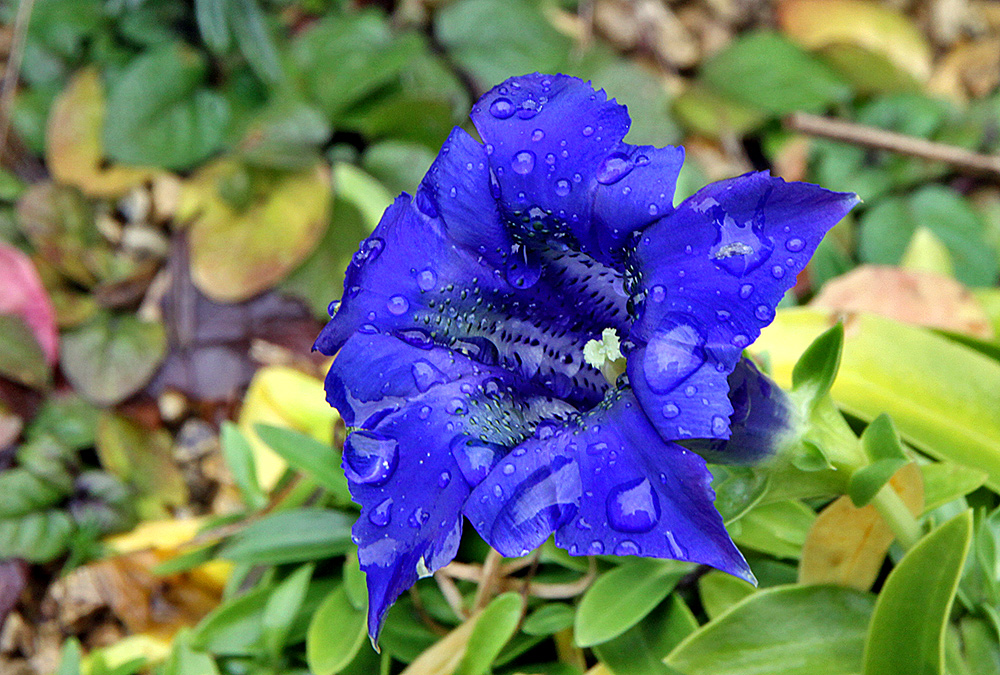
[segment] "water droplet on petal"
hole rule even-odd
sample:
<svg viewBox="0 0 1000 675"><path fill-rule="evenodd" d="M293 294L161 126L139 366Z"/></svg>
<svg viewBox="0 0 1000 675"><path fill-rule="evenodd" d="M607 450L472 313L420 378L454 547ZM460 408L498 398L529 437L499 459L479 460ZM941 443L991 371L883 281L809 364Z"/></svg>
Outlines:
<svg viewBox="0 0 1000 675"><path fill-rule="evenodd" d="M731 343L736 347L742 349L746 347L750 342L749 338L745 335L741 334L738 334L732 337Z"/></svg>
<svg viewBox="0 0 1000 675"><path fill-rule="evenodd" d="M668 403L663 406L662 413L665 418L671 419L677 416L680 412L679 408L676 404L672 403Z"/></svg>
<svg viewBox="0 0 1000 675"><path fill-rule="evenodd" d="M465 400L458 398L453 398L447 403L445 408L448 413L454 415L464 415L469 411Z"/></svg>
<svg viewBox="0 0 1000 675"><path fill-rule="evenodd" d="M592 135L593 135L594 131L593 127L589 125L583 127L582 132L583 136L588 137Z"/></svg>
<svg viewBox="0 0 1000 675"><path fill-rule="evenodd" d="M418 528L427 523L430 517L430 513L423 508L417 507L411 514L408 520L408 523L411 527Z"/></svg>
<svg viewBox="0 0 1000 675"><path fill-rule="evenodd" d="M411 371L415 384L420 392L425 392L433 386L437 384L447 383L448 377L435 365L424 359L417 359L411 366Z"/></svg>
<svg viewBox="0 0 1000 675"><path fill-rule="evenodd" d="M425 405L420 408L418 412L418 417L422 420L428 419L432 411L431 407Z"/></svg>
<svg viewBox="0 0 1000 675"><path fill-rule="evenodd" d="M713 416L711 424L712 433L718 436L722 436L728 430L728 423L726 419L721 416Z"/></svg>
<svg viewBox="0 0 1000 675"><path fill-rule="evenodd" d="M568 195L571 189L571 185L569 181L565 179L560 179L556 181L555 190L556 194L560 196L564 196Z"/></svg>
<svg viewBox="0 0 1000 675"><path fill-rule="evenodd" d="M636 156L635 160L635 164L639 166L644 166L650 163L648 156L640 154Z"/></svg>
<svg viewBox="0 0 1000 675"><path fill-rule="evenodd" d="M588 445L586 450L589 455L600 455L604 453L608 448L608 444L604 442L598 441Z"/></svg>
<svg viewBox="0 0 1000 675"><path fill-rule="evenodd" d="M462 474L471 487L475 487L488 475L503 455L503 448L497 445L465 436L459 436L451 443L451 452Z"/></svg>
<svg viewBox="0 0 1000 675"><path fill-rule="evenodd" d="M739 294L742 299L746 299L750 297L754 290L754 285L747 283L749 284L744 284L740 287Z"/></svg>
<svg viewBox="0 0 1000 675"><path fill-rule="evenodd" d="M759 304L755 309L755 316L761 321L768 322L772 320L774 315L772 309L768 306L763 304Z"/></svg>
<svg viewBox="0 0 1000 675"><path fill-rule="evenodd" d="M417 280L418 287L423 291L429 291L433 289L437 282L437 274L431 268L427 268L418 273Z"/></svg>
<svg viewBox="0 0 1000 675"><path fill-rule="evenodd" d="M515 154L511 162L511 167L514 172L522 175L530 173L533 169L535 164L535 156L533 152L528 150L523 150Z"/></svg>
<svg viewBox="0 0 1000 675"><path fill-rule="evenodd" d="M589 555L599 555L604 553L604 543L598 540L593 540L590 544L587 551Z"/></svg>
<svg viewBox="0 0 1000 675"><path fill-rule="evenodd" d="M493 489L494 496L497 498L502 498L503 494L503 491L501 486L499 485L495 485Z"/></svg>
<svg viewBox="0 0 1000 675"><path fill-rule="evenodd" d="M553 153L549 153L545 155L544 161L547 165L554 166L556 162L556 157Z"/></svg>
<svg viewBox="0 0 1000 675"><path fill-rule="evenodd" d="M450 483L451 477L451 473L447 471L443 471L439 476L438 483L439 488L445 488Z"/></svg>
<svg viewBox="0 0 1000 675"><path fill-rule="evenodd" d="M380 503L373 509L369 511L368 516L370 522L379 527L383 527L389 524L391 520L391 509L393 501L390 497Z"/></svg>
<svg viewBox="0 0 1000 675"><path fill-rule="evenodd" d="M357 266L363 266L377 259L385 246L385 242L381 238L375 237L369 237L361 243L358 250L354 255L352 259Z"/></svg>
<svg viewBox="0 0 1000 675"><path fill-rule="evenodd" d="M709 252L715 263L726 271L736 276L743 276L757 268L768 259L773 249L773 242L770 237L766 236L757 218L750 222L738 223L719 206L709 207L709 212L718 231L717 241Z"/></svg>
<svg viewBox="0 0 1000 675"><path fill-rule="evenodd" d="M798 238L792 238L787 241L785 245L786 249L791 252L796 252L800 251L805 247L805 243L802 239Z"/></svg>
<svg viewBox="0 0 1000 675"><path fill-rule="evenodd" d="M506 119L514 115L515 109L513 104L508 98L500 97L492 102L489 109L492 116L498 119Z"/></svg>
<svg viewBox="0 0 1000 675"><path fill-rule="evenodd" d="M397 316L404 314L409 308L409 302L403 295L393 295L387 302L387 308L390 313Z"/></svg>
<svg viewBox="0 0 1000 675"><path fill-rule="evenodd" d="M535 285L541 277L542 265L538 255L526 247L518 245L514 249L506 264L506 279L514 288L526 289Z"/></svg>
<svg viewBox="0 0 1000 675"><path fill-rule="evenodd" d="M343 456L345 473L348 479L356 483L379 486L387 482L392 476L398 462L398 442L394 439L374 431L358 430L349 434L344 445Z"/></svg>
<svg viewBox="0 0 1000 675"><path fill-rule="evenodd" d="M659 394L665 394L672 390L693 373L706 361L703 346L706 340L695 328L686 322L668 320L664 322L670 328L658 330L647 345L643 359L643 371L650 389Z"/></svg>
<svg viewBox="0 0 1000 675"><path fill-rule="evenodd" d="M772 276L776 279L781 279L784 275L784 268L779 265L774 265L771 270Z"/></svg>
<svg viewBox="0 0 1000 675"><path fill-rule="evenodd" d="M659 303L663 302L666 298L667 292L665 287L661 284L656 284L650 289L649 298L652 302Z"/></svg>
<svg viewBox="0 0 1000 675"><path fill-rule="evenodd" d="M499 511L488 540L510 544L511 549L528 544L538 545L554 530L570 522L577 515L580 496L582 491L578 464L564 455L556 455L548 464L537 469L521 482L514 493Z"/></svg>
<svg viewBox="0 0 1000 675"><path fill-rule="evenodd" d="M595 177L598 182L602 184L608 185L616 183L630 173L634 166L630 159L624 153L616 152L605 157L596 169Z"/></svg>
<svg viewBox="0 0 1000 675"><path fill-rule="evenodd" d="M504 475L511 475L515 472L515 468L513 464L506 464L502 470Z"/></svg>
<svg viewBox="0 0 1000 675"><path fill-rule="evenodd" d="M641 477L612 488L608 495L606 509L609 522L612 527L621 532L638 533L647 532L653 528L660 518L659 498L647 478Z"/></svg>
<svg viewBox="0 0 1000 675"><path fill-rule="evenodd" d="M623 540L614 548L614 554L620 556L632 556L639 555L641 551L640 547L634 542L630 540Z"/></svg>
<svg viewBox="0 0 1000 675"><path fill-rule="evenodd" d="M543 129L536 129L532 132L531 139L532 141L537 142L543 140L545 135Z"/></svg>

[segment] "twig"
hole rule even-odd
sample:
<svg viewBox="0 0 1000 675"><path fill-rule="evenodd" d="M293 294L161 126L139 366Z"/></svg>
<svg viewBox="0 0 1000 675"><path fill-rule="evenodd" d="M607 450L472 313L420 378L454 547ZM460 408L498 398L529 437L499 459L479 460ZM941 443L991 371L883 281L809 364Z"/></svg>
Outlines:
<svg viewBox="0 0 1000 675"><path fill-rule="evenodd" d="M533 597L545 599L565 599L578 596L586 590L596 577L596 565L593 558L589 558L590 567L586 575L570 583L544 583L528 581L527 586L527 594ZM439 573L452 578L483 584L485 575L485 566L457 562L453 562L437 571ZM501 578L498 584L498 591L515 591L522 592L525 587L525 580L518 578Z"/></svg>
<svg viewBox="0 0 1000 675"><path fill-rule="evenodd" d="M462 620L469 618L469 613L465 608L463 604L464 600L462 595L454 581L454 578L438 570L433 576L446 601L452 610Z"/></svg>
<svg viewBox="0 0 1000 675"><path fill-rule="evenodd" d="M15 17L10 51L0 87L0 158L7 143L7 136L11 120L13 98L16 91L21 66L23 58L28 26L35 0L20 0Z"/></svg>
<svg viewBox="0 0 1000 675"><path fill-rule="evenodd" d="M488 553L483 565L479 585L476 592L473 604L473 612L483 609L495 593L497 587L500 583L502 557L498 552L491 548Z"/></svg>
<svg viewBox="0 0 1000 675"><path fill-rule="evenodd" d="M978 153L961 148L875 127L805 113L797 112L785 119L786 128L809 135L827 138L865 147L881 149L948 164L969 173L984 174L995 178L1000 176L1000 156Z"/></svg>

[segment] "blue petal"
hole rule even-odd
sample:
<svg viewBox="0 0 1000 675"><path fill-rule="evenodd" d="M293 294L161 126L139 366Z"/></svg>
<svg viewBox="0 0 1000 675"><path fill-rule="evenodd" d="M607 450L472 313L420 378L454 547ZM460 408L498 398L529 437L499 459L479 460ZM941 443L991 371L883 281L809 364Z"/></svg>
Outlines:
<svg viewBox="0 0 1000 675"><path fill-rule="evenodd" d="M514 397L514 376L498 368L490 368L445 348L420 349L391 336L359 333L348 339L335 359L327 379L328 396L353 429L344 446L343 465L353 497L363 508L353 531L362 567L369 578L369 632L375 640L389 605L420 576L447 564L454 556L461 533L461 509L471 488L487 475L509 446L521 439L539 418L572 414L572 408L543 397L531 397L521 391Z"/></svg>
<svg viewBox="0 0 1000 675"><path fill-rule="evenodd" d="M607 554L671 558L709 565L752 581L750 569L730 539L713 504L714 495L710 487L711 477L702 458L676 444L664 442L648 421L630 390L617 391L600 407L559 428L543 430L514 449L471 494L464 511L476 530L503 555L519 555L539 544L555 530L557 544L574 555Z"/></svg>
<svg viewBox="0 0 1000 675"><path fill-rule="evenodd" d="M831 192L807 183L789 183L762 172L711 184L681 204L675 212L644 231L634 257L640 280L636 319L629 337L635 347L628 355L627 374L639 400L664 440L729 437L728 377L746 347L774 317L774 309L808 261L823 235L858 202L856 195Z"/></svg>
<svg viewBox="0 0 1000 675"><path fill-rule="evenodd" d="M794 407L785 392L769 378L760 372L749 359L742 358L728 378L730 390L729 398L734 410L730 418L731 437L727 440L717 439L698 439L684 442L683 446L694 451L710 462L718 464L756 464L773 457L783 443L793 431L797 416Z"/></svg>
<svg viewBox="0 0 1000 675"><path fill-rule="evenodd" d="M631 124L625 107L608 100L603 90L595 91L587 82L563 75L535 74L510 79L485 94L473 108L471 118L484 140L506 218L521 227L521 236L570 237L580 249L606 264L618 259L622 244L635 231L670 212L676 179L683 159L683 149L671 147L634 146L621 142Z"/></svg>
<svg viewBox="0 0 1000 675"><path fill-rule="evenodd" d="M466 353L482 363L502 365L575 405L590 406L601 400L607 384L600 372L585 363L581 348L609 325L625 333L628 319L624 275L560 244L529 246L509 242L497 219L495 201L482 195L490 190L481 148L463 132L455 132L420 188L415 204L403 195L387 210L375 232L361 246L347 273L344 296L336 314L317 339L316 348L332 355L354 331L390 333L416 346L442 345Z"/></svg>

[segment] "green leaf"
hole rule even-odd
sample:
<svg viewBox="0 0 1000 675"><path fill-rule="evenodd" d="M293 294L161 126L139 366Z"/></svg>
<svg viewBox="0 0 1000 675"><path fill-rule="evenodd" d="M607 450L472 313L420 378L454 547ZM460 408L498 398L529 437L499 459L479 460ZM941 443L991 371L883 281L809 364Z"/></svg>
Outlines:
<svg viewBox="0 0 1000 675"><path fill-rule="evenodd" d="M209 652L221 656L236 656L253 654L263 636L263 615L271 592L271 588L261 587L227 600L205 616L196 628L192 636L191 645L196 650Z"/></svg>
<svg viewBox="0 0 1000 675"><path fill-rule="evenodd" d="M368 604L368 594L365 574L361 570L357 553L353 551L345 558L343 569L343 584L349 600L354 608L360 610L366 609Z"/></svg>
<svg viewBox="0 0 1000 675"><path fill-rule="evenodd" d="M58 472L37 473L25 467L19 467L0 471L0 518L17 518L32 512L42 510L55 505L69 495L72 490L72 479L64 471Z"/></svg>
<svg viewBox="0 0 1000 675"><path fill-rule="evenodd" d="M60 660L58 668L54 675L79 675L81 671L82 651L80 643L76 637L69 637L63 644L60 654Z"/></svg>
<svg viewBox="0 0 1000 675"><path fill-rule="evenodd" d="M330 138L331 130L328 122L319 110L300 101L280 97L257 115L247 128L237 149L247 162L256 165L281 169L301 169L315 164L319 156L318 149Z"/></svg>
<svg viewBox="0 0 1000 675"><path fill-rule="evenodd" d="M701 75L705 83L719 93L741 103L754 106L776 115L780 115L800 110L817 112L837 102L847 101L851 94L850 89L833 71L782 36L769 31L755 31L747 33L733 41L724 49L708 59L702 66Z"/></svg>
<svg viewBox="0 0 1000 675"><path fill-rule="evenodd" d="M542 606L530 614L525 620L522 626L522 631L528 635L541 636L551 635L572 626L574 622L575 612L573 608L563 603L550 603Z"/></svg>
<svg viewBox="0 0 1000 675"><path fill-rule="evenodd" d="M315 566L314 564L307 564L300 567L274 589L266 603L262 619L264 645L268 654L276 658L281 654L293 622L302 606Z"/></svg>
<svg viewBox="0 0 1000 675"><path fill-rule="evenodd" d="M878 264L895 264L900 262L915 231L920 228L927 228L947 247L952 256L956 278L966 285L981 286L992 285L998 274L998 258L996 248L987 239L983 220L964 197L951 188L939 185L928 185L905 196L885 198L865 212L860 221L859 255L863 261Z"/></svg>
<svg viewBox="0 0 1000 675"><path fill-rule="evenodd" d="M868 504L896 472L909 461L895 428L889 416L883 413L870 423L861 436L861 444L871 463L854 473L851 477L847 492L854 505L860 508Z"/></svg>
<svg viewBox="0 0 1000 675"><path fill-rule="evenodd" d="M843 324L839 322L814 340L797 361L792 372L792 387L807 393L810 401L814 401L828 393L836 378L842 356L844 333Z"/></svg>
<svg viewBox="0 0 1000 675"><path fill-rule="evenodd" d="M482 92L514 74L561 71L571 47L570 39L555 29L542 12L540 3L529 0L462 0L444 5L435 14L434 33L449 54L463 70L470 73Z"/></svg>
<svg viewBox="0 0 1000 675"><path fill-rule="evenodd" d="M89 401L104 406L116 404L140 390L146 385L158 368L166 353L166 338L163 326L159 323L145 322L132 315L102 312L80 328L64 334L60 354L61 368L75 389Z"/></svg>
<svg viewBox="0 0 1000 675"><path fill-rule="evenodd" d="M196 22L201 36L207 46L215 53L224 53L229 47L231 37L226 16L226 10L227 0L195 0L194 5Z"/></svg>
<svg viewBox="0 0 1000 675"><path fill-rule="evenodd" d="M264 507L267 503L267 497L258 485L256 469L252 447L236 425L227 420L223 422L220 431L221 449L234 481L247 507L255 511Z"/></svg>
<svg viewBox="0 0 1000 675"><path fill-rule="evenodd" d="M48 562L62 554L68 546L75 530L71 517L66 512L55 510L33 512L16 518L0 520L0 558L22 558L30 562L43 563Z"/></svg>
<svg viewBox="0 0 1000 675"><path fill-rule="evenodd" d="M352 661L364 644L367 635L366 608L358 609L350 603L344 585L339 585L326 596L313 616L308 629L306 641L306 659L312 675L332 675L339 672Z"/></svg>
<svg viewBox="0 0 1000 675"><path fill-rule="evenodd" d="M262 424L255 424L254 429L263 441L293 467L303 472L343 502L350 502L351 498L341 464L340 454L332 445L322 443L311 437L291 429Z"/></svg>
<svg viewBox="0 0 1000 675"><path fill-rule="evenodd" d="M219 552L219 557L240 563L275 564L310 561L344 554L352 547L350 529L356 519L352 516L338 511L303 508L273 514L251 524L226 543Z"/></svg>
<svg viewBox="0 0 1000 675"><path fill-rule="evenodd" d="M749 673L766 673L770 675L848 675L860 672L865 633L874 603L872 595L834 586L796 586L777 587L760 591L741 601L691 635L666 657L666 663L687 675L745 675Z"/></svg>
<svg viewBox="0 0 1000 675"><path fill-rule="evenodd" d="M0 344L4 345L0 353L0 376L34 389L45 389L51 380L51 371L43 351L31 329L21 317L13 314L0 314Z"/></svg>
<svg viewBox="0 0 1000 675"><path fill-rule="evenodd" d="M716 618L733 605L754 593L757 589L747 582L720 571L713 570L699 578L698 583L699 593L703 608L710 619Z"/></svg>
<svg viewBox="0 0 1000 675"><path fill-rule="evenodd" d="M983 471L952 462L933 462L919 466L923 475L924 493L924 513L929 512L945 504L970 493L983 485L987 478L987 474Z"/></svg>
<svg viewBox="0 0 1000 675"><path fill-rule="evenodd" d="M104 148L109 158L127 164L154 166L177 170L189 168L206 158L220 147L228 119L228 106L219 94L200 86L206 76L206 62L199 53L178 42L154 49L131 61L112 86L109 94L103 134Z"/></svg>
<svg viewBox="0 0 1000 675"><path fill-rule="evenodd" d="M508 592L498 596L492 600L479 617L467 642L465 652L456 670L454 675L484 675L490 671L490 666L516 630L522 614L524 600L518 592Z"/></svg>
<svg viewBox="0 0 1000 675"><path fill-rule="evenodd" d="M265 82L274 83L282 79L283 75L276 46L272 36L267 27L264 14L255 0L227 0L229 23L235 36L237 45L255 73Z"/></svg>
<svg viewBox="0 0 1000 675"><path fill-rule="evenodd" d="M899 323L870 314L854 315L846 335L841 367L830 394L841 408L860 419L871 420L884 412L892 416L895 425L907 443L932 456L986 471L990 477L986 484L995 490L1000 489L1000 415L1000 364L984 355L924 329ZM768 353L772 366L772 375L779 385L787 386L796 357L836 318L833 311L809 308L778 311L775 322L765 329L753 347L755 354Z"/></svg>
<svg viewBox="0 0 1000 675"><path fill-rule="evenodd" d="M594 646L594 651L600 662L604 664L616 675L676 675L677 671L663 663L663 659L673 648L698 628L698 623L691 611L675 593L647 616L644 620L621 635L607 642Z"/></svg>
<svg viewBox="0 0 1000 675"><path fill-rule="evenodd" d="M206 653L194 650L190 645L190 633L185 630L173 639L173 647L164 667L162 675L219 675L219 670L212 656Z"/></svg>
<svg viewBox="0 0 1000 675"><path fill-rule="evenodd" d="M390 194L397 194L404 191L413 191L420 182L435 159L434 153L427 147L418 143L402 142L395 139L390 139L372 145L367 148L362 159L362 168L376 179Z"/></svg>
<svg viewBox="0 0 1000 675"><path fill-rule="evenodd" d="M779 558L795 559L799 558L809 530L816 517L815 512L801 502L794 500L786 500L759 505L747 513L731 530L734 541L743 546L772 555Z"/></svg>
<svg viewBox="0 0 1000 675"><path fill-rule="evenodd" d="M677 583L692 568L689 564L672 561L639 558L632 559L601 575L586 592L580 602L575 621L575 638L577 646L586 647L604 642L621 634L641 620L671 592Z"/></svg>
<svg viewBox="0 0 1000 675"><path fill-rule="evenodd" d="M864 652L864 675L942 675L944 671L945 634L950 611L972 536L972 512L967 510L930 533L908 552L887 578L876 604Z"/></svg>

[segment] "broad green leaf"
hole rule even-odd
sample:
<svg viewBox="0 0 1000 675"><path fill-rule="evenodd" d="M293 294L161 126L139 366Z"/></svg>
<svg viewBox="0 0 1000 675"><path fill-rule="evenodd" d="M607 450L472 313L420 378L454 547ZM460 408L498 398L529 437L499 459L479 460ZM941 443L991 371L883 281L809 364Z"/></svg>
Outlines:
<svg viewBox="0 0 1000 675"><path fill-rule="evenodd" d="M207 71L206 61L197 51L175 42L147 52L130 62L111 87L103 133L104 147L109 157L125 164L162 167L170 169L186 169L203 160L220 147L228 120L228 110L225 100L215 92L201 87Z"/></svg>
<svg viewBox="0 0 1000 675"><path fill-rule="evenodd" d="M329 124L320 111L300 101L281 98L270 105L257 115L245 132L237 150L248 163L280 169L302 169L315 164L319 156L318 148L330 138L331 130Z"/></svg>
<svg viewBox="0 0 1000 675"><path fill-rule="evenodd" d="M619 635L641 620L671 592L677 583L692 568L689 564L672 561L638 558L632 559L601 575L586 592L580 601L575 620L575 639L578 646L585 647L601 643Z"/></svg>
<svg viewBox="0 0 1000 675"><path fill-rule="evenodd" d="M392 194L398 194L403 191L412 192L420 182L435 158L435 154L427 147L418 143L400 142L393 138L368 146L362 159L362 167Z"/></svg>
<svg viewBox="0 0 1000 675"><path fill-rule="evenodd" d="M796 362L792 372L792 387L807 392L810 400L815 400L829 392L838 372L842 353L844 336L843 323L838 323L815 339Z"/></svg>
<svg viewBox="0 0 1000 675"><path fill-rule="evenodd" d="M244 300L274 286L309 256L322 237L328 225L331 174L328 167L320 161L303 169L285 172L254 170L229 159L222 159L203 167L185 183L178 209L178 218L193 220L190 225L191 276L196 286L213 299L228 302Z"/></svg>
<svg viewBox="0 0 1000 675"><path fill-rule="evenodd" d="M29 513L19 517L0 520L0 558L22 558L31 562L40 563L48 562L65 552L75 531L73 521L66 512L58 510L48 510Z"/></svg>
<svg viewBox="0 0 1000 675"><path fill-rule="evenodd" d="M316 560L346 553L351 547L350 529L356 519L348 514L330 510L305 508L275 513L253 523L231 538L219 552L219 557L240 563L275 564Z"/></svg>
<svg viewBox="0 0 1000 675"><path fill-rule="evenodd" d="M45 401L26 431L28 441L34 441L46 436L51 437L70 452L75 452L93 446L99 417L99 409L74 393L50 397Z"/></svg>
<svg viewBox="0 0 1000 675"><path fill-rule="evenodd" d="M802 547L805 542L807 534L816 516L812 510L799 501L788 500L759 505L747 513L732 530L733 540L739 544L781 558L796 559L800 557Z"/></svg>
<svg viewBox="0 0 1000 675"><path fill-rule="evenodd" d="M199 32L206 45L214 52L219 53L225 52L229 46L231 38L226 14L227 0L194 0L195 17Z"/></svg>
<svg viewBox="0 0 1000 675"><path fill-rule="evenodd" d="M267 27L265 17L256 0L227 0L227 4L229 24L236 39L237 46L249 63L254 72L265 82L275 83L283 77L277 49L273 38Z"/></svg>
<svg viewBox="0 0 1000 675"><path fill-rule="evenodd" d="M594 646L594 651L600 662L617 675L676 675L677 671L663 663L663 659L674 647L698 628L697 621L685 603L675 593L650 613L644 620L621 635L607 642Z"/></svg>
<svg viewBox="0 0 1000 675"><path fill-rule="evenodd" d="M262 440L273 450L287 461L289 465L307 474L320 485L342 500L347 502L351 500L341 463L340 453L335 450L331 444L321 443L313 438L295 430L263 424L257 424L254 429Z"/></svg>
<svg viewBox="0 0 1000 675"><path fill-rule="evenodd" d="M965 511L923 538L900 562L889 575L878 598L872 618L864 654L864 675L944 675L945 635L950 611L972 536L972 511Z"/></svg>
<svg viewBox="0 0 1000 675"><path fill-rule="evenodd" d="M261 587L227 600L205 616L195 629L191 641L191 646L195 649L223 656L230 655L246 655L254 653L263 635L263 615L271 592L271 588Z"/></svg>
<svg viewBox="0 0 1000 675"><path fill-rule="evenodd" d="M861 436L861 445L871 463L852 474L848 488L848 494L855 506L861 507L869 503L879 491L900 468L909 462L908 458L889 415L882 414L870 423Z"/></svg>
<svg viewBox="0 0 1000 675"><path fill-rule="evenodd" d="M480 615L469 637L463 657L455 671L455 675L484 675L490 671L490 667L502 648L513 635L521 618L524 600L518 592L508 592L495 597Z"/></svg>
<svg viewBox="0 0 1000 675"><path fill-rule="evenodd" d="M530 614L525 620L522 626L522 631L529 635L551 635L572 626L574 622L575 613L573 608L563 603L550 603L542 606Z"/></svg>
<svg viewBox="0 0 1000 675"><path fill-rule="evenodd" d="M951 462L933 462L919 466L923 476L925 499L924 513L928 512L954 500L968 494L983 485L987 478L987 474L983 471Z"/></svg>
<svg viewBox="0 0 1000 675"><path fill-rule="evenodd" d="M349 600L344 586L340 585L328 594L315 613L309 625L306 641L306 658L311 672L315 675L332 675L339 672L351 661L364 645L367 634L366 612L364 608L359 609L353 606Z"/></svg>
<svg viewBox="0 0 1000 675"><path fill-rule="evenodd" d="M685 639L666 659L666 663L687 675L745 675L749 673L766 673L770 675L847 675L860 673L865 634L874 603L873 595L831 586L796 586L777 587L760 591L741 601Z"/></svg>
<svg viewBox="0 0 1000 675"><path fill-rule="evenodd" d="M365 573L361 570L357 553L353 551L345 558L342 572L344 589L350 602L355 609L362 610L367 609L368 599L368 593Z"/></svg>
<svg viewBox="0 0 1000 675"><path fill-rule="evenodd" d="M710 619L714 619L730 607L758 590L747 582L720 571L713 570L699 578L698 583L699 594L703 608Z"/></svg>
<svg viewBox="0 0 1000 675"><path fill-rule="evenodd" d="M715 138L734 135L741 136L762 125L767 119L767 114L756 107L736 102L701 84L695 83L690 86L673 101L673 111L679 122L686 128L699 134Z"/></svg>
<svg viewBox="0 0 1000 675"><path fill-rule="evenodd" d="M34 511L39 511L55 505L69 495L72 490L72 481L70 476L64 472L37 473L26 467L17 467L0 471L0 518L18 518Z"/></svg>
<svg viewBox="0 0 1000 675"><path fill-rule="evenodd" d="M885 198L863 214L861 221L859 255L863 261L880 264L895 264L900 262L917 228L926 228L945 244L952 255L957 279L967 285L991 285L998 275L998 258L996 248L987 241L984 223L968 201L953 189L939 185L928 185L906 196Z"/></svg>
<svg viewBox="0 0 1000 675"><path fill-rule="evenodd" d="M499 83L514 74L537 72L557 72L563 69L571 44L570 39L555 29L543 13L540 3L529 0L461 0L447 4L435 13L434 34L459 66L471 74L480 90L484 90Z"/></svg>
<svg viewBox="0 0 1000 675"><path fill-rule="evenodd" d="M234 482L239 490L245 504L252 510L262 509L267 502L267 497L261 489L258 483L255 463L252 448L246 439L235 424L227 420L223 422L220 432L221 449Z"/></svg>
<svg viewBox="0 0 1000 675"><path fill-rule="evenodd" d="M829 68L780 35L765 31L757 31L744 34L704 62L701 71L702 80L717 92L736 101L779 115L799 110L819 111L835 103L847 100L851 93L846 84Z"/></svg>
<svg viewBox="0 0 1000 675"><path fill-rule="evenodd" d="M302 606L314 570L315 564L305 564L295 571L274 589L267 601L262 618L263 638L268 653L275 657L281 654L292 623Z"/></svg>
<svg viewBox="0 0 1000 675"><path fill-rule="evenodd" d="M64 334L60 354L60 366L77 391L92 403L105 406L117 403L134 394L147 384L159 366L166 352L166 336L162 324L142 321L132 315L101 312L82 327Z"/></svg>
<svg viewBox="0 0 1000 675"><path fill-rule="evenodd" d="M884 412L890 415L904 440L932 456L986 471L990 477L986 484L995 490L1000 489L1000 363L932 332L869 314L857 314L845 327L845 346L839 374L831 392L838 406L860 419L871 420ZM778 311L775 323L765 329L752 348L757 355L768 354L773 376L780 385L787 386L796 357L834 320L834 312L809 308Z"/></svg>
<svg viewBox="0 0 1000 675"><path fill-rule="evenodd" d="M214 659L210 654L192 649L189 643L189 633L185 633L174 638L172 650L163 668L163 675L218 675L219 671Z"/></svg>

